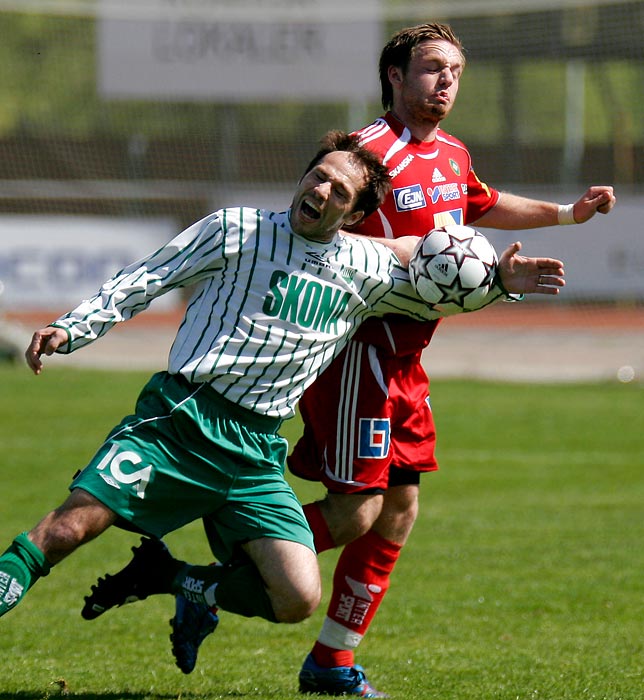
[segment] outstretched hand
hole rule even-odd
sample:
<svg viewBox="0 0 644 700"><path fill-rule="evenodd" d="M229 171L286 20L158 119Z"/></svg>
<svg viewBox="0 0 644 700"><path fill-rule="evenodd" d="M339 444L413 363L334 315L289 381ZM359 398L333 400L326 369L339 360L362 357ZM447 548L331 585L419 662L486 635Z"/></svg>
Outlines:
<svg viewBox="0 0 644 700"><path fill-rule="evenodd" d="M547 258L538 258L526 257L518 254L522 247L521 242L514 242L500 256L498 264L498 270L503 286L508 292L516 294L527 294L534 293L538 294L555 295L559 293L559 288L565 286L563 263L557 259Z"/></svg>
<svg viewBox="0 0 644 700"><path fill-rule="evenodd" d="M49 326L34 333L31 341L25 353L25 357L28 365L36 375L40 374L42 370L42 362L40 358L44 354L48 356L52 355L58 348L67 343L68 339L67 333L64 329Z"/></svg>

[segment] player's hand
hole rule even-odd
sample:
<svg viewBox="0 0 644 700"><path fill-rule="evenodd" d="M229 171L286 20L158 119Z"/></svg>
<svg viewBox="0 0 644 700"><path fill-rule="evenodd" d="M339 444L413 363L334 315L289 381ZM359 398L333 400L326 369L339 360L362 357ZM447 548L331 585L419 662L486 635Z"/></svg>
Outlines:
<svg viewBox="0 0 644 700"><path fill-rule="evenodd" d="M616 202L616 198L614 194L612 186L592 186L574 203L573 210L573 214L574 218L577 223L584 223L594 216L596 212L607 214L611 211Z"/></svg>
<svg viewBox="0 0 644 700"><path fill-rule="evenodd" d="M33 334L32 339L25 353L25 357L28 365L36 375L40 374L42 370L42 362L40 358L44 354L48 356L52 355L58 348L67 343L68 339L67 333L62 329L50 326L37 331Z"/></svg>
<svg viewBox="0 0 644 700"><path fill-rule="evenodd" d="M498 264L498 270L503 286L508 292L516 294L528 294L533 293L551 295L559 294L559 288L565 286L563 262L556 259L526 257L518 254L522 246L521 242L514 242L500 256Z"/></svg>

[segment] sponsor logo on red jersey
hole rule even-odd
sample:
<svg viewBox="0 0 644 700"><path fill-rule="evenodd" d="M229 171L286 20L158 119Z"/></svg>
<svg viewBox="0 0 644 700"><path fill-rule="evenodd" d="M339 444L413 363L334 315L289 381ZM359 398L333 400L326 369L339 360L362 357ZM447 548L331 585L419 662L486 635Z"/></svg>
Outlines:
<svg viewBox="0 0 644 700"><path fill-rule="evenodd" d="M426 207L427 204L421 184L415 184L408 186L394 189L393 194L397 212L405 211L409 211Z"/></svg>
<svg viewBox="0 0 644 700"><path fill-rule="evenodd" d="M460 199L461 195L459 188L458 183L446 183L446 184L435 186L437 187L428 188L428 194L430 197L432 203L435 204L441 199L445 202L452 201Z"/></svg>

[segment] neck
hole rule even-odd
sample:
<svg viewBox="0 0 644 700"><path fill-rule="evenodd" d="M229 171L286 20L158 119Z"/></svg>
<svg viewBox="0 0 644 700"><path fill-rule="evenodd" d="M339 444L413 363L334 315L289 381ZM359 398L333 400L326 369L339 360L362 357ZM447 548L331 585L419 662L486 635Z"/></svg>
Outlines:
<svg viewBox="0 0 644 700"><path fill-rule="evenodd" d="M439 127L440 121L434 121L426 120L418 121L392 108L390 111L393 116L410 131L413 137L418 140L424 142L429 142L434 141Z"/></svg>

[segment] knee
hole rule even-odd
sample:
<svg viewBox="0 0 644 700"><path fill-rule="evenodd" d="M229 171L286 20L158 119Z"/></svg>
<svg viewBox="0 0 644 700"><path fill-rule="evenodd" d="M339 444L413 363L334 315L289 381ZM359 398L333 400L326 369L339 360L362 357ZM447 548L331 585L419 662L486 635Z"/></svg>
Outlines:
<svg viewBox="0 0 644 700"><path fill-rule="evenodd" d="M278 605L274 605L274 611L277 621L281 623L298 623L310 617L320 604L321 598L321 586L318 581L317 586L313 581L307 589L301 588L295 592L286 600L281 601Z"/></svg>
<svg viewBox="0 0 644 700"><path fill-rule="evenodd" d="M419 504L419 489L417 485L394 486L388 490L385 497L382 510L383 514L389 514L407 520L415 521L418 514Z"/></svg>
<svg viewBox="0 0 644 700"><path fill-rule="evenodd" d="M414 485L392 487L387 491L380 516L374 525L374 529L385 538L401 544L405 543L411 532L417 517L419 508L418 501L418 487Z"/></svg>
<svg viewBox="0 0 644 700"><path fill-rule="evenodd" d="M306 563L302 561L296 570L291 570L288 576L284 578L279 586L279 592L273 586L271 600L277 622L288 623L298 623L311 616L320 603L322 595L322 584L317 560L315 554L311 552L310 562Z"/></svg>
<svg viewBox="0 0 644 700"><path fill-rule="evenodd" d="M354 494L327 494L326 498L319 504L336 546L340 546L348 543L360 537L370 530L380 515L383 505L383 496L379 494L362 495Z"/></svg>
<svg viewBox="0 0 644 700"><path fill-rule="evenodd" d="M401 501L395 501L387 507L383 507L383 513L389 513L391 517L397 519L401 525L405 526L412 527L416 520L418 515L419 507L417 498L411 498Z"/></svg>
<svg viewBox="0 0 644 700"><path fill-rule="evenodd" d="M270 616L271 621L285 623L294 623L302 621L311 615L319 605L321 598L321 579L316 553L306 545L297 542L272 538L260 538L247 543L243 547L253 563L255 579L261 586L266 595L266 600L272 612Z"/></svg>

